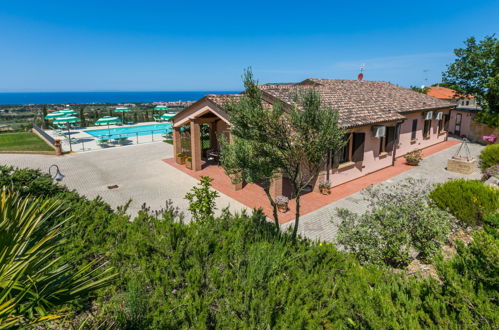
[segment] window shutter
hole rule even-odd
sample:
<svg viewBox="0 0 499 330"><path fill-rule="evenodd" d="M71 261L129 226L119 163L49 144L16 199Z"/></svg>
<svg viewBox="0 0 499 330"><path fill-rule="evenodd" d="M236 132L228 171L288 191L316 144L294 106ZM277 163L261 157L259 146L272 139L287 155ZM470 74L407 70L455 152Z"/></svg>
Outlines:
<svg viewBox="0 0 499 330"><path fill-rule="evenodd" d="M387 127L386 143L385 150L386 152L390 152L393 150L395 139L395 135L396 127L394 126L390 126L392 127Z"/></svg>
<svg viewBox="0 0 499 330"><path fill-rule="evenodd" d="M364 155L364 151L365 133L353 133L353 140L352 161L354 162L363 161Z"/></svg>
<svg viewBox="0 0 499 330"><path fill-rule="evenodd" d="M333 153L332 166L332 168L338 168L339 166L340 161L342 152L342 149L340 149Z"/></svg>

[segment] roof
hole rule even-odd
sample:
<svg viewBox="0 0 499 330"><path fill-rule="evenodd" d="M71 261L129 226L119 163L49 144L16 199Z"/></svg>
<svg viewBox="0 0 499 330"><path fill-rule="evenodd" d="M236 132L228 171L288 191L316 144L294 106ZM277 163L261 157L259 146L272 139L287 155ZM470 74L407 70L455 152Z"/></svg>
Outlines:
<svg viewBox="0 0 499 330"><path fill-rule="evenodd" d="M266 107L278 101L288 105L297 105L294 100L297 93L312 88L320 94L324 106L339 110L339 124L344 127L353 127L400 120L406 118L401 114L410 112L432 110L454 107L452 103L382 81L337 80L333 79L318 79L310 78L298 83L282 83L258 85L263 94ZM227 103L240 99L244 94L208 94L195 103L177 114L173 119L202 100L206 99L223 110Z"/></svg>
<svg viewBox="0 0 499 330"><path fill-rule="evenodd" d="M223 108L225 104L235 101L239 100L243 95L241 94L206 94L205 97L213 103L222 108Z"/></svg>
<svg viewBox="0 0 499 330"><path fill-rule="evenodd" d="M463 98L473 98L473 96L472 95L464 96L466 95L461 95L454 90L452 89L441 86L432 86L430 87L426 87L427 89L427 95L440 99L449 100L453 100Z"/></svg>
<svg viewBox="0 0 499 330"><path fill-rule="evenodd" d="M382 81L339 80L333 79L318 79L310 78L296 84L260 85L259 87L264 93L289 105L294 105L295 95L301 91L312 88L318 91L321 96L323 105L339 111L339 124L345 127L353 127L404 119L401 113L451 107L453 104L407 89Z"/></svg>

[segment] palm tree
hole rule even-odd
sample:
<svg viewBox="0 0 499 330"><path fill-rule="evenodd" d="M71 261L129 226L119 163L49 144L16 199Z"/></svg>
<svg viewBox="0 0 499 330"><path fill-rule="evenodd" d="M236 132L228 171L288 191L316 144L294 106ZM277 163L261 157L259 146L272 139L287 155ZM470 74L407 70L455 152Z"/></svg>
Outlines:
<svg viewBox="0 0 499 330"><path fill-rule="evenodd" d="M60 257L56 255L56 251L64 244L62 232L62 226L64 222L56 221L64 212L61 208L60 202L41 198L22 197L17 193L8 191L4 188L1 193L0 200L0 329L15 326L19 326L36 323L61 317L62 307L75 299L87 296L90 292L108 285L115 276L107 266L98 259L77 270L69 265L62 262Z"/></svg>

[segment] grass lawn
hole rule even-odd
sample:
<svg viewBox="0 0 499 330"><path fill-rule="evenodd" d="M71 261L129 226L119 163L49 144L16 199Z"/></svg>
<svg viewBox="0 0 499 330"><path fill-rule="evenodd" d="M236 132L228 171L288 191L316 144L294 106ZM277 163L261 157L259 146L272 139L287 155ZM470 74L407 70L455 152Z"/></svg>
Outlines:
<svg viewBox="0 0 499 330"><path fill-rule="evenodd" d="M53 151L55 150L44 141L32 132L18 132L16 133L8 133L0 134L0 151Z"/></svg>

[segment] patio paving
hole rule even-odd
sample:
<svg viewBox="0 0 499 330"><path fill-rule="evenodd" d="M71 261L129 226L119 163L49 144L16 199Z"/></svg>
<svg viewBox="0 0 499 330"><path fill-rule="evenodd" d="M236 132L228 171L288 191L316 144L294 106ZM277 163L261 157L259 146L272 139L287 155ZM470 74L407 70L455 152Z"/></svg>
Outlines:
<svg viewBox="0 0 499 330"><path fill-rule="evenodd" d="M362 192L358 191L342 199L335 201L330 204L315 211L307 214L300 218L299 230L299 234L312 240L327 241L334 241L340 220L336 215L336 208L345 208L360 214L366 212L368 204L364 199ZM426 180L429 184L439 183L458 178L474 179L478 180L482 177L478 168L473 174L465 175L445 170L448 159L453 156L459 147L459 143L454 145L446 149L435 152L430 155L427 154L429 148L424 151L425 157L419 166L410 168L390 178L386 178L383 182L379 183L373 186L386 185L393 185L408 178L422 179ZM477 158L484 146L470 142L468 145L470 150L471 156ZM283 230L294 225L294 220L282 225ZM402 162L402 159L397 159L397 163ZM449 139L449 142L454 140Z"/></svg>
<svg viewBox="0 0 499 330"><path fill-rule="evenodd" d="M198 181L188 175L182 173L162 162L161 158L173 156L173 146L163 142L156 142L122 147L113 148L92 152L75 153L62 156L13 154L0 154L0 164L26 168L36 168L46 172L50 164L57 164L65 177L62 183L84 195L90 198L100 196L114 208L124 204L130 199L133 200L127 213L135 215L140 209L142 204L146 203L152 210L158 210L165 206L165 200L172 200L174 206L187 213L188 202L183 197ZM222 194L217 200L217 206L219 210L228 206L231 211L239 211L247 207ZM106 186L117 184L119 188L110 190Z"/></svg>
<svg viewBox="0 0 499 330"><path fill-rule="evenodd" d="M0 164L41 169L45 172L51 164L58 164L65 177L62 183L90 198L100 196L114 208L132 199L128 214L137 214L144 202L153 210L159 210L164 206L166 200L171 200L180 211L187 213L188 202L183 197L197 183L200 175L207 175L214 178L213 187L222 192L217 201L218 212L226 206L233 212L263 206L266 213L271 215L271 209L261 188L255 185L250 185L239 191L234 191L229 180L220 167L209 166L199 172L193 172L173 162L173 146L162 142L144 144L134 145L127 148L113 148L92 152L73 153L62 156L6 154L0 154ZM479 179L481 175L478 171L468 176L445 171L446 162L455 152L458 146L454 139L447 142L424 150L425 158L418 167L406 166L401 158L397 160L396 165L334 188L331 195L325 196L313 192L302 196L302 215L299 228L300 234L315 240L333 240L336 233L338 220L335 216L335 209L340 206L359 213L365 212L366 206L359 191L372 184L393 184L408 177L423 178L431 182L441 182L453 178L465 177ZM280 214L283 230L294 224L294 205L290 204L291 210L285 214ZM469 144L471 154L476 157L483 147L477 144ZM119 188L109 190L106 186L117 184Z"/></svg>
<svg viewBox="0 0 499 330"><path fill-rule="evenodd" d="M331 195L322 195L316 192L310 192L301 196L301 203L300 216L306 215L339 200L343 199L360 191L368 186L382 182L402 173L415 169L414 167L406 164L402 157L396 160L395 165L364 176L333 188ZM264 212L268 217L272 218L272 208L262 188L255 184L247 184L242 190L236 191L233 188L230 179L226 176L222 167L215 165L206 166L200 171L195 171L187 169L184 165L178 165L172 157L163 161L183 172L186 173L199 180L203 176L208 176L214 179L212 183L213 187L250 208L257 208L262 207ZM428 148L423 151L424 158L459 144L458 140L450 140ZM295 219L295 199L289 201L290 210L286 213L279 213L279 221L282 225ZM428 162L422 162L421 168Z"/></svg>

